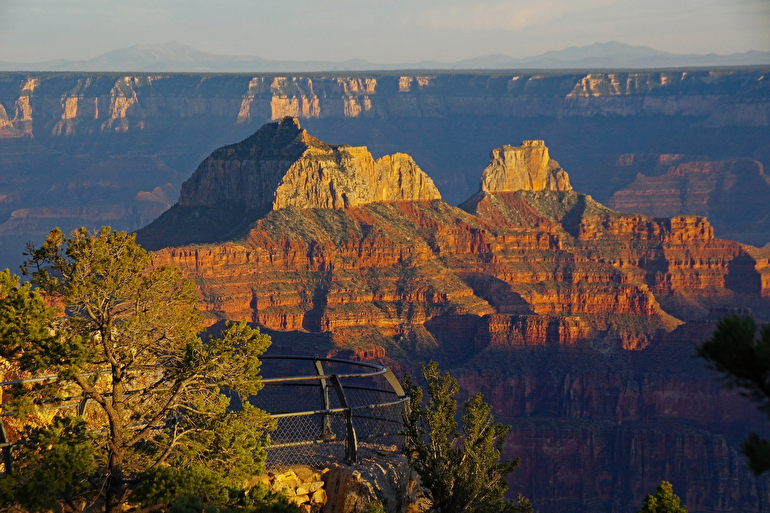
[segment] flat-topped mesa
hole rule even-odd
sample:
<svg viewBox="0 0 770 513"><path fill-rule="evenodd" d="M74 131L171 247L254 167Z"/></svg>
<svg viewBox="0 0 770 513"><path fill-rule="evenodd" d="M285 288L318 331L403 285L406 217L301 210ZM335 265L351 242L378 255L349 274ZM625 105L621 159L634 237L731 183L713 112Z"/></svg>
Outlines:
<svg viewBox="0 0 770 513"><path fill-rule="evenodd" d="M430 177L419 168L410 156L403 154L382 157L376 161L365 147L333 146L314 138L301 128L296 118L287 117L277 122L264 125L253 135L239 143L218 149L202 162L191 178L183 184L179 203L180 207L225 205L250 210L276 210L287 207L343 209L376 202L433 200L440 199L440 194Z"/></svg>
<svg viewBox="0 0 770 513"><path fill-rule="evenodd" d="M532 191L548 190L553 191L568 191L572 190L567 173L561 168L555 160L550 159L548 149L542 140L529 140L523 142L521 146L514 147L506 145L491 151L490 163L482 174L480 191L493 193L500 192L514 192L519 190Z"/></svg>

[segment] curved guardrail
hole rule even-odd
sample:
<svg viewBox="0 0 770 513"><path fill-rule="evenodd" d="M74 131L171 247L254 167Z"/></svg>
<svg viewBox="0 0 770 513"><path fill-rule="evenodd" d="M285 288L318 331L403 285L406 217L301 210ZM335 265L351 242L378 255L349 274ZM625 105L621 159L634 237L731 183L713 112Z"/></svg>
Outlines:
<svg viewBox="0 0 770 513"><path fill-rule="evenodd" d="M250 403L264 410L277 420L277 427L271 434L271 444L268 448L267 467L273 468L295 464L319 465L333 461L356 462L359 444L382 446L399 446L404 417L408 407L408 399L398 381L388 368L377 364L333 358L282 355L264 356L260 358L271 363L263 368L263 390L250 399Z"/></svg>
<svg viewBox="0 0 770 513"><path fill-rule="evenodd" d="M378 445L400 445L400 433L408 404L408 399L398 381L388 368L377 364L334 358L285 355L262 355L259 360L272 362L262 368L263 388L260 393L248 399L251 404L266 411L277 421L277 427L271 434L271 444L268 448L267 467L274 468L296 464L320 465L333 461L356 462L359 442ZM9 471L12 466L11 448L20 442L10 442L3 423L0 419L0 446L4 470ZM90 401L83 397L70 397L59 404L45 407L40 410L75 408L78 415L83 415ZM1 382L0 388L28 383L56 380L58 376L53 375ZM231 407L239 408L241 400L237 397L231 397ZM12 415L8 412L2 412L0 418Z"/></svg>

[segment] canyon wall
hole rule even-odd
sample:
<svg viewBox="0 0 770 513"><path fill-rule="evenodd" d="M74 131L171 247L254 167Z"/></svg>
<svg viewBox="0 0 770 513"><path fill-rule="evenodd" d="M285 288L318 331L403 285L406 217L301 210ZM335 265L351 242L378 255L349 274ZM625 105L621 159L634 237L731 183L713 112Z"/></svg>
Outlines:
<svg viewBox="0 0 770 513"><path fill-rule="evenodd" d="M466 394L480 392L494 405L497 418L513 426L504 450L509 457L522 457L521 467L510 477L512 490L525 490L537 498L540 512L585 511L625 512L638 510L641 497L653 490L665 475L690 511L767 511L770 504L770 479L754 479L749 474L735 444L750 430L768 430L767 421L748 401L725 389L692 356L692 343L709 337L714 325L707 322L688 323L669 333L659 335L643 351L590 351L573 348L523 349L508 351L486 349L453 370Z"/></svg>
<svg viewBox="0 0 770 513"><path fill-rule="evenodd" d="M237 123L280 119L289 116L305 119L375 117L446 117L450 115L525 117L547 117L564 116L593 117L614 114L626 116L651 115L680 115L706 118L705 123L710 126L770 126L770 104L767 100L766 69L752 70L678 71L571 74L556 72L530 74L498 72L487 75L467 72L450 74L427 73L423 76L369 73L292 76L229 74L199 75L173 74L123 75L112 73L85 74L59 73L15 74L7 71L2 74L4 108L1 114L5 137L41 136L42 123L47 135L56 136L99 131L130 131L148 128L141 122L167 116L182 117L205 115L228 118ZM742 105L729 105L728 99L739 100Z"/></svg>
<svg viewBox="0 0 770 513"><path fill-rule="evenodd" d="M213 149L252 134L264 122L293 114L316 136L333 143L368 147L375 160L398 151L407 152L432 179L447 202L456 204L473 194L490 148L537 138L556 148L556 159L570 171L572 185L604 202L636 177L606 162L623 154L689 154L711 159L748 158L770 165L769 88L765 69L736 70L599 73L465 73L256 75L230 74L0 73L0 257L12 268L20 261L23 244L31 239L39 242L48 230L57 225L66 230L82 225L94 227L106 224L134 231L171 206L181 184ZM770 241L770 232L765 227L736 229L716 223L716 234L760 246ZM151 194L158 188L170 188L170 195Z"/></svg>
<svg viewBox="0 0 770 513"><path fill-rule="evenodd" d="M27 239L41 239L50 227L101 226L136 229L171 206L138 239L154 250L155 264L174 263L195 279L209 322L245 318L271 334L277 351L380 360L403 372L432 357L460 378L464 392L483 391L499 418L515 426L505 453L525 460L512 479L513 490L527 494L542 512L631 511L661 479L671 480L691 511L768 511L768 484L749 475L735 448L748 429L761 429L766 423L745 400L726 393L691 354L693 344L709 336L710 320L734 308L748 309L761 320L770 320L770 251L725 240L708 220L680 210L670 219L612 211L577 189L603 201L635 182L637 169L614 165L620 155L691 155L700 163L746 158L768 164L768 84L762 70L607 74L381 75L286 77L231 75L0 75L0 215L0 248L19 253ZM223 158L183 185L215 148L249 137L263 121L294 114L319 139L353 145L317 153L334 161L362 145L387 169L374 184L376 191L393 184L393 194L345 208L315 208L322 204L274 202L282 175L277 167L275 188L265 186L258 206L246 210L232 199L265 185L246 172L238 186L224 179L223 195L202 193L218 173L229 174L249 158ZM487 188L479 184L484 165L503 172L518 166L497 165L492 147L503 164L510 144L544 139L561 165L524 165L531 187L507 179ZM419 177L424 168L442 195L416 198L391 182L394 176ZM285 145L278 167L300 158ZM317 161L304 170L327 169ZM317 185L320 173L304 173ZM764 244L764 231L751 235Z"/></svg>
<svg viewBox="0 0 770 513"><path fill-rule="evenodd" d="M227 319L248 320L272 335L276 353L318 354L384 362L400 373L415 371L418 362L436 359L460 381L463 397L482 391L498 419L514 426L504 448L507 457L522 457L522 466L511 477L511 491L527 494L541 513L633 511L661 480L670 480L692 512L766 511L770 500L769 480L752 478L736 448L749 429L763 429L767 422L746 399L725 390L693 355L693 345L711 336L712 319L740 306L760 319L770 320L770 251L719 239L706 218L691 216L660 218L616 212L571 189L566 171L548 157L548 148L539 140L492 150L477 193L456 208L438 199L401 201L402 194L357 206L320 208L316 201L251 214L241 235L217 244L201 244L203 223L188 231L194 216L204 217L217 234L227 230L228 217L181 202L138 233L138 240L154 250L154 265L174 264L197 281L202 306L212 324ZM235 163L254 158L249 186L237 189L238 196L262 189L259 180L281 183L264 161L265 135L287 127L294 135L270 151L292 157L285 162L285 174L298 162L315 169L312 159L325 159L326 152L291 153L304 136L296 121L283 119L219 155L217 180L245 183ZM302 191L314 191L327 180L325 172L307 174ZM208 182L195 176L183 185L183 191L209 190ZM376 188L401 188L395 180L375 183ZM162 247L173 232L176 247Z"/></svg>
<svg viewBox="0 0 770 513"><path fill-rule="evenodd" d="M618 168L637 169L636 177L628 186L615 192L608 202L609 206L618 210L660 217L667 217L686 213L706 216L724 238L739 238L743 235L765 233L770 226L770 177L765 173L763 164L753 159L709 160L698 156L682 155L622 155L615 163Z"/></svg>

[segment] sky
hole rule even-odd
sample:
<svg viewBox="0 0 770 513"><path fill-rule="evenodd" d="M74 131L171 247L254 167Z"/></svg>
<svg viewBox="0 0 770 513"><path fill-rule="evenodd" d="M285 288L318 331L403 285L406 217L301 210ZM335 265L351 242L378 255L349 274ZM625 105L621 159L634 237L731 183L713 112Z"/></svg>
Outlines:
<svg viewBox="0 0 770 513"><path fill-rule="evenodd" d="M519 58L568 47L611 41L646 46L673 53L726 54L751 50L770 51L770 0L314 0L0 0L0 61L37 62L56 59L87 60L108 51L140 44L176 41L210 53L257 56L277 60L318 60L337 61L358 58L380 63L417 62L424 60L452 61L497 53Z"/></svg>

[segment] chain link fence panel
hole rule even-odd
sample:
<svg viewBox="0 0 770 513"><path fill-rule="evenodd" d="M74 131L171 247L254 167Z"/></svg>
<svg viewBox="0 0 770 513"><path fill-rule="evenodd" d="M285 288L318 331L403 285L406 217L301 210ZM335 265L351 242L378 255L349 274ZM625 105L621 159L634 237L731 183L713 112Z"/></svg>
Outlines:
<svg viewBox="0 0 770 513"><path fill-rule="evenodd" d="M355 461L358 444L395 448L402 446L401 434L408 399L390 370L385 367L368 363L326 358L270 356L264 358L269 360L269 365L263 366L265 386L256 396L250 398L249 402L271 414L277 421L277 427L271 435L271 444L268 448L267 468L275 469L300 464L312 466L323 466L335 461Z"/></svg>

